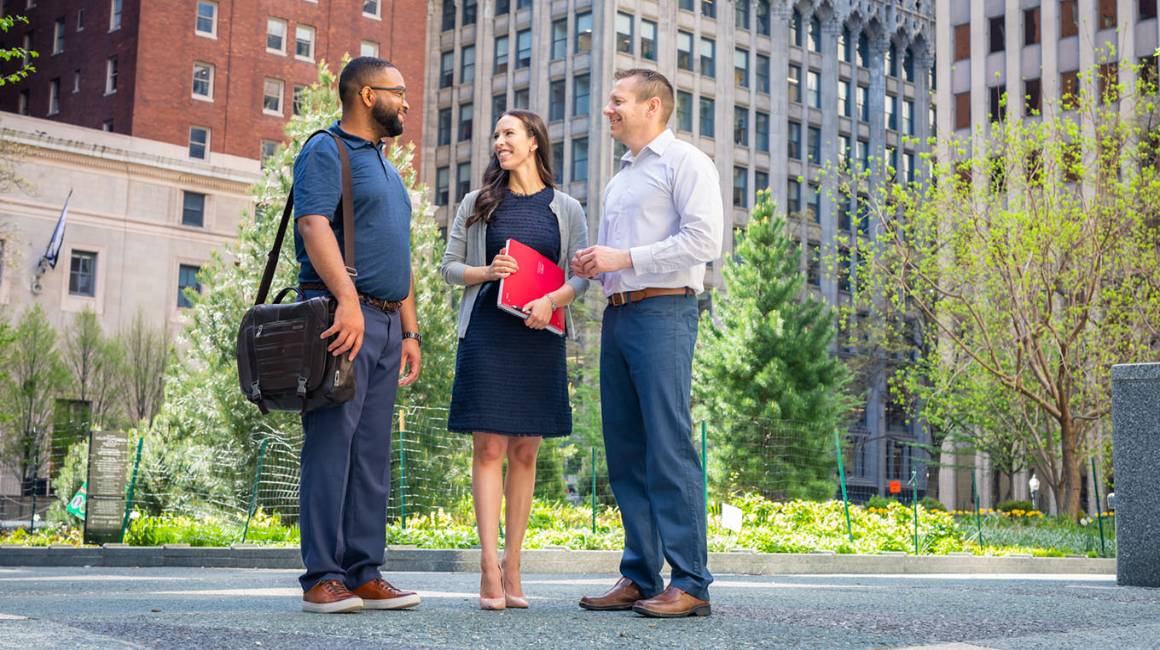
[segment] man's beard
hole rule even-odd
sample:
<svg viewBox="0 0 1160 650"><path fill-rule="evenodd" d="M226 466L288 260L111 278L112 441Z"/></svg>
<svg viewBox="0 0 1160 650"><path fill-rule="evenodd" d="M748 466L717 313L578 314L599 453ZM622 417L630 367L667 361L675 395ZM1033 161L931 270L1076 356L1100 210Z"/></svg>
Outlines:
<svg viewBox="0 0 1160 650"><path fill-rule="evenodd" d="M377 102L372 109L372 116L377 123L381 126L384 131L384 137L395 137L403 133L404 127L402 123L399 119L397 110L392 111L389 107L384 106L381 102Z"/></svg>

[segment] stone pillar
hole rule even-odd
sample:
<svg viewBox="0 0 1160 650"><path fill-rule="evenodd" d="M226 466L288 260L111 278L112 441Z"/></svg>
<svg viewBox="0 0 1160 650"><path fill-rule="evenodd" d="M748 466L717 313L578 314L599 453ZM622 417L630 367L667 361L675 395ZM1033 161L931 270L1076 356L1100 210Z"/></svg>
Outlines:
<svg viewBox="0 0 1160 650"><path fill-rule="evenodd" d="M821 51L823 63L820 80L820 87L822 111L822 147L820 164L831 167L823 177L820 189L820 221L822 233L822 253L826 259L834 260L837 251L835 245L837 218L835 207L839 204L837 174L833 173L838 163L839 134L838 129L838 42L843 27L835 15L831 14L822 18L821 37ZM821 283L822 292L829 305L837 304L836 268L834 273L823 273Z"/></svg>
<svg viewBox="0 0 1160 650"><path fill-rule="evenodd" d="M788 156L787 136L788 104L788 90L786 80L788 76L789 34L792 10L783 0L774 0L771 7L771 34L772 38L771 67L771 112L770 123L771 166L770 173L771 195L779 212L784 216L787 208Z"/></svg>
<svg viewBox="0 0 1160 650"><path fill-rule="evenodd" d="M867 100L868 104L870 140L869 144L872 168L871 181L872 192L876 192L885 176L885 132L884 113L886 86L884 58L889 46L889 39L881 34L870 34L869 39L869 83Z"/></svg>
<svg viewBox="0 0 1160 650"><path fill-rule="evenodd" d="M929 51L929 46L925 42L915 46L912 54L915 71L914 91L915 95L915 104L913 117L914 123L914 136L918 142L915 148L916 158L916 178L926 181L930 175L927 164L923 164L921 154L931 152L931 147L928 141L930 134L930 108L931 104L930 71L934 64L933 53Z"/></svg>
<svg viewBox="0 0 1160 650"><path fill-rule="evenodd" d="M1131 586L1160 587L1160 500L1160 485L1156 480L1156 469L1160 462L1160 363L1113 366L1112 371L1113 458L1116 480L1115 496L1117 547L1117 584Z"/></svg>
<svg viewBox="0 0 1160 650"><path fill-rule="evenodd" d="M943 440L940 450L938 482L939 488L939 501L949 510L958 509L957 482L956 478L957 468L957 451L955 443L948 437Z"/></svg>

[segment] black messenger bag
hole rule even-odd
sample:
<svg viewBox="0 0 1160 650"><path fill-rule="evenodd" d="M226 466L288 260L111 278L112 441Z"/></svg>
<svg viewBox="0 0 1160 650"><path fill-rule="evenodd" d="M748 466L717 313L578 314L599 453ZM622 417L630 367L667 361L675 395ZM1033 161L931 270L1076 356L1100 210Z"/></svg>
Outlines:
<svg viewBox="0 0 1160 650"><path fill-rule="evenodd" d="M271 304L265 304L293 207L293 188L291 188L274 242L269 254L254 306L248 309L239 328L236 353L240 386L243 394L265 414L272 410L297 411L301 413L346 402L354 396L356 388L352 364L348 359L349 353L334 357L327 349L333 338L323 339L319 336L333 324L336 302L330 295L283 304L282 300L291 292L302 295L296 286L281 289ZM352 278L357 274L351 264L355 259L355 232L351 174L348 152L339 137L327 131L316 131L307 141L322 133L335 138L342 166L342 196L341 207L344 241L343 260Z"/></svg>

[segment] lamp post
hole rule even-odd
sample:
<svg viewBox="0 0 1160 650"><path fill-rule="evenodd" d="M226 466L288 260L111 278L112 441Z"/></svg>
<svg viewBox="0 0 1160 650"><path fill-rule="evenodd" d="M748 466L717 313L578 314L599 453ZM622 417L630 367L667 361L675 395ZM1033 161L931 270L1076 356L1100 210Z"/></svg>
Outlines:
<svg viewBox="0 0 1160 650"><path fill-rule="evenodd" d="M1040 481L1033 472L1028 482L1031 497L1032 505L1035 510L1039 510L1038 497L1039 493Z"/></svg>

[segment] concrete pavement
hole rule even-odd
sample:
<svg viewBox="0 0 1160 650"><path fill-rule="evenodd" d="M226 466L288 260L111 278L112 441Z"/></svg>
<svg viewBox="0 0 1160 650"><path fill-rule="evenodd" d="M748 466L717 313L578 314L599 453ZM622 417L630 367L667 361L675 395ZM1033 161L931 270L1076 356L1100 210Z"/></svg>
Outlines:
<svg viewBox="0 0 1160 650"><path fill-rule="evenodd" d="M714 614L710 618L660 621L639 617L629 612L597 613L580 610L575 603L580 595L602 591L616 578L611 574L527 574L523 582L532 604L527 611L479 612L476 573L397 572L388 576L398 587L418 589L425 600L415 611L329 616L302 614L293 570L164 568L0 568L0 648L194 648L350 647L471 648L706 647L715 648L786 647L835 648L921 647L1048 648L1160 648L1160 590L1116 587L1112 576L1085 575L759 576L719 575L712 589Z"/></svg>

